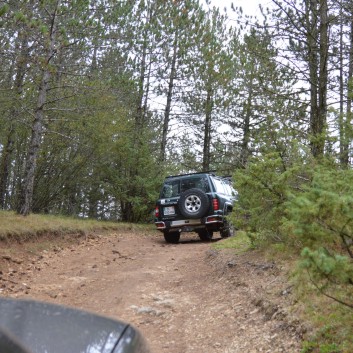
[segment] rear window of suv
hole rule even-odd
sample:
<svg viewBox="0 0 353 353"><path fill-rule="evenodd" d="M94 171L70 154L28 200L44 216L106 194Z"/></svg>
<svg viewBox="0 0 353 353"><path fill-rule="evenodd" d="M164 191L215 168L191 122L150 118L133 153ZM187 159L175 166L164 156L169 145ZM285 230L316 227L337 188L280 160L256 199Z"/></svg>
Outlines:
<svg viewBox="0 0 353 353"><path fill-rule="evenodd" d="M194 188L200 189L206 193L210 192L209 182L207 176L203 175L204 176L194 176L172 180L168 180L164 183L161 194L161 198L168 198L180 196L180 194L189 189Z"/></svg>
<svg viewBox="0 0 353 353"><path fill-rule="evenodd" d="M226 191L225 185L222 180L215 178L213 178L213 181L217 192L220 193L227 194L227 189Z"/></svg>
<svg viewBox="0 0 353 353"><path fill-rule="evenodd" d="M237 196L235 191L229 183L229 182L217 178L213 178L213 181L217 192L219 193L223 193L227 195Z"/></svg>

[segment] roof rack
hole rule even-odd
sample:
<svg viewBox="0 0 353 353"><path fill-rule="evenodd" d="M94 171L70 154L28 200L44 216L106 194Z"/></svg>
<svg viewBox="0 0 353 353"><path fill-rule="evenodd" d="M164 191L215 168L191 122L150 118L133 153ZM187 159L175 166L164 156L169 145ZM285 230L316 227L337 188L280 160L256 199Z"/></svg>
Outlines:
<svg viewBox="0 0 353 353"><path fill-rule="evenodd" d="M222 176L221 178L223 179L230 184L232 184L233 180L232 181L232 176L228 175L229 176Z"/></svg>
<svg viewBox="0 0 353 353"><path fill-rule="evenodd" d="M217 172L214 170L210 170L212 171L206 171L198 172L190 173L175 175L171 175L166 177L166 178L170 178L182 176L194 175L201 174L209 174L216 175L213 173Z"/></svg>

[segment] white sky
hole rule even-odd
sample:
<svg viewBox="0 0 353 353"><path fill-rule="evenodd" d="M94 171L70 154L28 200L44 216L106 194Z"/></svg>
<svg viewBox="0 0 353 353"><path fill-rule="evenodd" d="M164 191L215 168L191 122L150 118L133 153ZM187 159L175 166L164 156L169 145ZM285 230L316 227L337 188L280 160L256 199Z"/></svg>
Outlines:
<svg viewBox="0 0 353 353"><path fill-rule="evenodd" d="M259 4L260 4L265 8L271 6L271 0L211 0L211 5L219 7L222 11L224 7L228 8L227 14L228 13L229 18L236 17L231 9L231 3L233 3L235 8L236 7L242 7L243 11L243 13L248 15L251 16L256 16L261 19L261 13L259 9Z"/></svg>
<svg viewBox="0 0 353 353"><path fill-rule="evenodd" d="M234 5L234 7L242 7L243 10L246 14L251 15L255 15L258 11L258 4L259 4L261 0L211 0L213 5L217 6L223 9L223 7L228 7L230 10L232 1Z"/></svg>

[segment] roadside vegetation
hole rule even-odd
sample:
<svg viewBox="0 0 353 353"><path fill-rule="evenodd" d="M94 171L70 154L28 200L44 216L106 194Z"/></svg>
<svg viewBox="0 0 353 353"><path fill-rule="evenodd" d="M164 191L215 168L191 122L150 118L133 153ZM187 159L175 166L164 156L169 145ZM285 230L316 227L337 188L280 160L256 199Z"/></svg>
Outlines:
<svg viewBox="0 0 353 353"><path fill-rule="evenodd" d="M315 328L315 333L304 342L303 352L337 353L342 352L353 352L353 191L353 170L343 169L332 160L321 160L320 163L303 154L299 157L281 155L277 153L272 153L262 157L253 159L246 168L235 173L234 178L240 197L232 219L237 228L244 230L248 240L248 249L261 249L264 253L280 261L290 261L294 263L290 276L298 299L305 308L302 313L303 318L311 322ZM244 248L244 232L239 243L234 239L234 248ZM233 246L231 241L224 246Z"/></svg>
<svg viewBox="0 0 353 353"><path fill-rule="evenodd" d="M216 250L228 249L232 249L236 254L245 253L250 250L254 248L253 247L249 238L247 237L246 232L237 230L239 231L236 231L236 236L233 236L229 238L226 238L224 241L215 243L213 246Z"/></svg>
<svg viewBox="0 0 353 353"><path fill-rule="evenodd" d="M92 219L82 219L69 217L37 214L32 214L25 217L14 212L4 211L0 211L0 241L8 242L15 241L23 242L36 240L40 242L42 237L48 236L52 238L68 235L69 236L88 236L91 234L108 232L113 231L140 230L144 230L148 231L151 227L148 225L106 221L100 221Z"/></svg>

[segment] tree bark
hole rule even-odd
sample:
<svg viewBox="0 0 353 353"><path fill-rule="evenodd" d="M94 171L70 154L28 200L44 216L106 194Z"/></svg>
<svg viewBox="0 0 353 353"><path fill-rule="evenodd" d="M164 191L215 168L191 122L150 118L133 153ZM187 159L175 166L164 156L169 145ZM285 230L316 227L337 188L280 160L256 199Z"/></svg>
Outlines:
<svg viewBox="0 0 353 353"><path fill-rule="evenodd" d="M32 206L34 181L38 156L39 154L43 131L44 109L47 99L47 95L49 87L49 82L51 75L50 63L55 53L56 37L57 13L61 0L58 0L55 8L52 14L51 20L49 42L48 48L46 48L45 64L42 69L42 77L39 89L36 110L35 108L34 119L32 126L32 131L29 148L26 160L25 174L22 186L21 195L21 203L19 213L25 216L31 212Z"/></svg>
<svg viewBox="0 0 353 353"><path fill-rule="evenodd" d="M253 75L251 72L251 77L248 88L249 89L248 94L248 96L245 109L244 110L243 132L243 138L241 147L240 166L241 168L245 168L246 165L248 160L249 155L250 129L251 107L253 96Z"/></svg>
<svg viewBox="0 0 353 353"><path fill-rule="evenodd" d="M349 164L349 146L352 139L351 133L349 133L351 125L352 115L352 109L353 91L352 87L353 81L353 20L350 27L350 38L349 61L348 76L347 80L348 84L347 85L347 99L346 116L346 120L342 126L343 130L343 141L341 141L342 146L341 149L341 162L342 166L347 167Z"/></svg>
<svg viewBox="0 0 353 353"><path fill-rule="evenodd" d="M208 171L210 168L210 162L211 158L210 154L211 142L211 125L212 121L213 99L213 93L212 88L208 88L207 93L207 95L205 107L206 107L205 112L204 136L203 149L203 160L202 167L203 171Z"/></svg>
<svg viewBox="0 0 353 353"><path fill-rule="evenodd" d="M339 16L340 20L339 46L339 94L340 98L339 111L339 116L338 120L339 130L340 156L340 160L341 166L344 166L345 162L344 154L345 138L344 111L344 84L343 61L343 52L344 48L343 41L343 19L342 2L341 0L340 8L340 12Z"/></svg>
<svg viewBox="0 0 353 353"><path fill-rule="evenodd" d="M318 118L319 120L318 111L318 77L317 79L318 71L318 58L317 54L318 50L316 43L318 39L318 35L315 20L317 16L317 0L310 0L306 2L306 11L307 33L307 40L308 60L310 83L310 121L311 145L311 150L314 157L317 153L317 143L315 139L318 129Z"/></svg>
<svg viewBox="0 0 353 353"><path fill-rule="evenodd" d="M328 55L328 37L327 0L320 0L320 3L316 0L311 0L309 8L307 9L308 31L307 41L308 43L308 58L310 78L311 107L310 116L311 138L311 147L312 155L316 158L322 157L324 153L325 141L325 133L327 110L327 93L328 71L327 65ZM320 23L319 28L317 28L317 20L319 17ZM319 46L315 43L319 42Z"/></svg>
<svg viewBox="0 0 353 353"><path fill-rule="evenodd" d="M173 48L173 55L171 65L171 69L169 79L166 108L165 109L164 115L162 135L161 148L161 160L163 163L166 159L167 136L169 125L170 119L171 105L173 92L174 84L176 69L177 56L178 42L178 30L176 30L174 39Z"/></svg>
<svg viewBox="0 0 353 353"><path fill-rule="evenodd" d="M9 114L10 126L7 135L6 143L3 147L0 164L0 207L4 209L6 206L6 201L7 189L9 181L9 177L11 166L11 157L13 153L14 147L15 128L13 120L15 120L18 113L18 100L20 100L22 95L24 77L28 61L28 36L24 33L19 32L17 39L19 40L16 49L19 50L20 54L17 59L15 69L16 75L14 83L12 88L15 93L15 100L12 108Z"/></svg>
<svg viewBox="0 0 353 353"><path fill-rule="evenodd" d="M319 83L319 95L318 118L318 124L316 134L319 136L314 156L319 157L323 156L324 152L325 142L325 137L324 135L326 126L327 114L327 95L328 73L328 66L327 68L328 60L328 19L327 15L328 9L327 0L321 0L320 3L320 60Z"/></svg>

